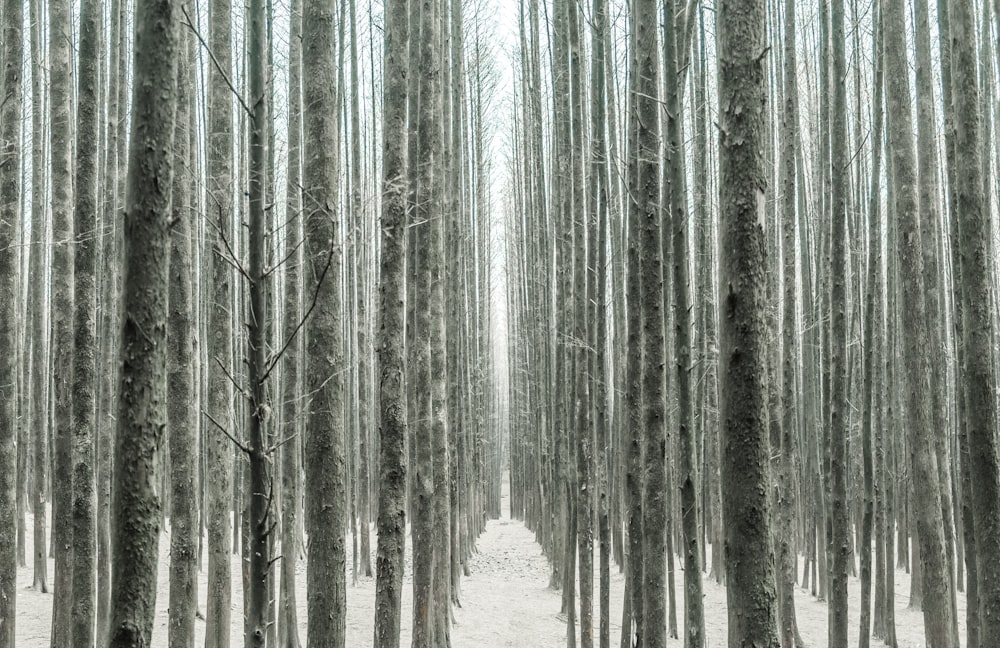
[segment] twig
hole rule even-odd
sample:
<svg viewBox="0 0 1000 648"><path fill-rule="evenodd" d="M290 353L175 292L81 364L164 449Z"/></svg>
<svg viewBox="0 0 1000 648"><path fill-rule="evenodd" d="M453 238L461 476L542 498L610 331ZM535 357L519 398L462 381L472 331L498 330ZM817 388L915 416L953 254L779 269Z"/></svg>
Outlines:
<svg viewBox="0 0 1000 648"><path fill-rule="evenodd" d="M230 441L236 445L240 450L249 455L250 454L250 450L238 440L230 434L228 430L222 426L219 422L215 420L213 416L205 410L203 410L203 414L224 434L228 437Z"/></svg>
<svg viewBox="0 0 1000 648"><path fill-rule="evenodd" d="M249 117L253 118L253 113L233 84L217 59L211 48L206 42L188 14L186 8L182 4L181 9L187 21L186 24L198 39L203 47L206 49L215 67L220 74L235 97Z"/></svg>
<svg viewBox="0 0 1000 648"><path fill-rule="evenodd" d="M282 347L270 360L267 367L262 376L259 383L265 382L293 341L310 316L317 304L318 294L327 274L332 262L333 251L332 246L327 255L326 263L316 284L309 307L304 315L297 324L287 339Z"/></svg>

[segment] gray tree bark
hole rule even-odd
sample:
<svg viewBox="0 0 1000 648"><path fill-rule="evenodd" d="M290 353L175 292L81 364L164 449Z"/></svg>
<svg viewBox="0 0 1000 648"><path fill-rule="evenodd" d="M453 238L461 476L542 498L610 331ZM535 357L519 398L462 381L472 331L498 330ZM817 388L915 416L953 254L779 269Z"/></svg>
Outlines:
<svg viewBox="0 0 1000 648"><path fill-rule="evenodd" d="M231 536L232 444L218 425L228 431L233 430L233 386L227 374L233 367L232 294L232 270L229 264L233 215L233 134L232 115L233 95L226 79L233 79L232 48L232 0L210 0L209 46L212 62L207 79L206 176L208 199L206 210L208 239L206 245L211 289L208 320L208 414L215 423L207 427L205 447L207 543L208 547L208 584L206 606L205 648L229 648L231 608Z"/></svg>
<svg viewBox="0 0 1000 648"><path fill-rule="evenodd" d="M303 107L304 133L303 180L305 244L305 290L315 298L315 307L307 322L305 393L309 394L305 441L307 549L308 641L309 648L344 648L346 627L346 575L345 571L346 473L344 445L341 306L341 247L338 238L338 126L339 104L336 79L335 8L334 0L306 0L303 4Z"/></svg>
<svg viewBox="0 0 1000 648"><path fill-rule="evenodd" d="M886 61L885 76L896 217L898 230L897 249L899 267L907 272L907 279L902 282L902 342L907 374L906 405L910 435L912 480L918 485L913 502L916 531L922 565L925 637L929 648L951 647L951 610L947 562L941 508L941 499L930 412L930 358L923 279L923 260L921 252L921 225L917 208L915 154L913 136L913 118L905 55L904 6L900 0L885 0L883 14L884 41Z"/></svg>
<svg viewBox="0 0 1000 648"><path fill-rule="evenodd" d="M407 0L387 0L384 43L383 156L380 281L379 286L379 326L376 344L378 384L380 450L379 455L380 477L376 569L375 648L399 648L405 541L406 440L406 387L404 381L404 360L405 234L407 227L407 146L406 127L408 48L409 29Z"/></svg>
<svg viewBox="0 0 1000 648"><path fill-rule="evenodd" d="M15 354L18 316L18 255L11 253L18 243L18 224L21 219L20 129L22 104L23 4L20 0L5 0L2 9L0 65L4 66L0 80L0 249L5 251L0 257L0 345L6 351L0 355L0 405L0 648L15 648L15 624L17 561L16 523L17 507L15 488L17 472L16 379L17 371Z"/></svg>
<svg viewBox="0 0 1000 648"><path fill-rule="evenodd" d="M73 645L88 648L95 644L96 586L96 499L94 433L96 423L97 333L97 256L99 241L97 230L99 156L98 151L100 104L99 93L98 44L102 34L103 3L98 0L88 0L81 5L77 107L77 129L74 236L74 279L73 422L72 531L73 540L72 629Z"/></svg>
<svg viewBox="0 0 1000 648"><path fill-rule="evenodd" d="M114 483L114 548L112 621L109 648L147 647L150 643L155 607L161 500L157 492L157 457L166 421L168 284L170 200L176 96L176 69L179 53L177 31L180 21L176 0L151 0L136 5L135 72L126 197L124 288L123 303L125 315L120 359L122 368Z"/></svg>
<svg viewBox="0 0 1000 648"><path fill-rule="evenodd" d="M964 318L963 344L965 360L965 386L967 397L967 432L972 486L971 491L978 573L978 592L980 608L980 638L985 640L1000 635L1000 472L998 465L995 429L997 418L995 392L997 382L990 343L995 333L991 316L991 229L989 211L984 192L984 179L976 156L958 154L956 158L956 212L953 217L958 219L962 298ZM949 0L948 7L950 26L952 95L954 103L955 146L957 152L982 150L981 121L972 2L965 0Z"/></svg>
<svg viewBox="0 0 1000 648"><path fill-rule="evenodd" d="M767 378L767 344L764 170L765 80L764 72L765 4L762 0L723 0L718 7L718 45L720 128L720 244L722 308L720 327L722 449L721 454L722 501L725 534L726 581L728 600L728 631L730 648L778 648L774 555L771 543L769 488L769 466Z"/></svg>

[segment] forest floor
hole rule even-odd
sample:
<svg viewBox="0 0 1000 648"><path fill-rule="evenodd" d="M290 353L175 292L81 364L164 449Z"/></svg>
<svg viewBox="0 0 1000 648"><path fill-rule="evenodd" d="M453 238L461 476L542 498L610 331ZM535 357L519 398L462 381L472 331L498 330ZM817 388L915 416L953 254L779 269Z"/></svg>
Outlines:
<svg viewBox="0 0 1000 648"><path fill-rule="evenodd" d="M522 524L507 517L506 487L502 519L489 521L470 564L471 576L462 579L461 608L455 610L455 623L450 632L454 648L561 648L566 645L566 617L559 615L560 593L548 587L549 566L533 536ZM31 591L32 571L30 566L19 569L16 632L18 648L41 648L49 646L52 595ZM376 581L371 577L359 577L356 586L351 583L349 555L347 631L347 647L371 646ZM908 608L910 577L904 571L896 570L896 621L900 648L920 648L924 647L922 613ZM796 587L796 606L801 636L810 648L821 648L827 645L827 605ZM726 589L706 576L703 581L706 625L706 648L722 648L727 642ZM165 532L160 543L159 586L152 647L166 647L169 532ZM611 646L620 646L624 578L613 566L611 584ZM232 646L242 645L242 593L239 558L234 557L232 564L233 582ZM408 573L404 585L401 646L410 645L412 585ZM856 639L859 616L860 584L856 578L849 579L849 610L852 644ZM306 602L304 561L298 564L297 595L300 638L305 641ZM683 574L679 566L676 572L678 619L683 631ZM959 593L960 633L964 638L965 596ZM196 646L204 645L204 620L196 622ZM202 571L199 581L199 601L204 601L207 575ZM29 518L27 556L31 556L31 522ZM55 566L49 561L50 586ZM595 609L595 644L598 623ZM407 546L407 569L409 573L409 546ZM680 641L672 641L670 646L680 646ZM372 551L376 547L372 532Z"/></svg>

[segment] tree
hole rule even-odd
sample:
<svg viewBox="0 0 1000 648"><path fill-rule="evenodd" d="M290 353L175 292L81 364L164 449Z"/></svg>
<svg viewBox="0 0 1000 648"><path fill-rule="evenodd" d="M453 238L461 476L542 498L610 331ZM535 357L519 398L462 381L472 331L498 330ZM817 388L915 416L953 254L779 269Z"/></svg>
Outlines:
<svg viewBox="0 0 1000 648"><path fill-rule="evenodd" d="M293 0L290 7L288 116L289 120L287 153L286 230L285 248L288 260L285 266L284 307L284 335L287 341L294 339L294 345L286 350L283 360L283 442L280 449L282 474L281 495L281 565L279 623L279 648L299 648L296 594L296 563L298 556L299 517L302 501L300 489L302 444L301 403L301 336L295 337L302 320L302 255L303 229L301 181L302 89L301 71L302 65L302 16L300 0Z"/></svg>
<svg viewBox="0 0 1000 648"><path fill-rule="evenodd" d="M774 587L775 569L770 537L769 460L767 416L767 345L764 171L765 80L764 71L765 3L761 0L742 1L724 0L719 5L718 28L719 103L720 109L719 167L722 312L720 318L722 457L722 498L724 522L729 648L778 648L777 632L777 610Z"/></svg>
<svg viewBox="0 0 1000 648"><path fill-rule="evenodd" d="M100 160L98 156L99 92L98 48L101 35L102 1L88 0L81 5L77 107L77 129L74 234L74 327L72 416L73 420L72 535L73 542L72 605L72 636L74 646L89 647L95 644L96 598L96 490L94 463L94 444L96 421L95 387L97 375L97 247L98 173Z"/></svg>
<svg viewBox="0 0 1000 648"><path fill-rule="evenodd" d="M923 570L924 623L927 645L931 648L950 646L952 628L949 583L941 508L941 497L931 423L929 392L930 361L923 278L923 261L921 251L921 224L918 217L916 189L916 167L913 135L913 121L905 53L904 8L901 0L885 0L883 7L886 95L890 150L898 236L898 262L900 268L906 268L907 278L902 281L902 342L907 371L906 407L910 432L912 478L921 486L915 489L914 511Z"/></svg>
<svg viewBox="0 0 1000 648"><path fill-rule="evenodd" d="M15 355L18 294L17 255L8 252L17 245L20 216L20 119L22 104L21 89L23 37L23 3L19 0L7 0L3 3L0 30L3 44L0 59L3 70L0 80L0 249L8 251L0 256L0 301L3 309L0 313L0 344L5 350L0 359L0 472L0 648L15 648L15 616L17 563L15 538L17 503L15 497L15 484L17 465L15 410L17 392L15 388L17 371Z"/></svg>
<svg viewBox="0 0 1000 648"><path fill-rule="evenodd" d="M848 186L846 78L847 74L844 24L845 0L832 0L831 15L831 53L830 72L833 89L833 103L831 107L830 158L832 232L829 275L831 283L830 306L831 311L830 368L829 422L831 511L830 558L830 585L828 627L830 648L847 648L848 639L847 594L848 562L850 558L850 525L847 496L849 412L848 407L848 379L850 371L847 349L847 252Z"/></svg>
<svg viewBox="0 0 1000 648"><path fill-rule="evenodd" d="M197 609L197 577L200 529L198 522L198 429L195 404L194 332L192 254L193 220L192 189L195 173L192 142L194 106L193 40L187 31L180 32L177 72L177 113L174 136L174 177L172 189L172 226L170 236L170 278L168 338L168 387L167 420L170 473L170 566L168 643L171 648L192 648L194 644L195 620Z"/></svg>
<svg viewBox="0 0 1000 648"><path fill-rule="evenodd" d="M177 31L179 19L176 0L151 0L136 6L135 63L126 199L124 284L123 303L125 313L120 361L122 365L114 482L114 548L112 621L109 647L128 648L149 645L155 608L157 563L160 527L160 501L155 480L157 456L166 420L167 331L170 198L176 94L176 66L179 53Z"/></svg>
<svg viewBox="0 0 1000 648"><path fill-rule="evenodd" d="M206 648L229 648L231 610L230 517L232 482L232 447L223 430L231 429L233 420L233 386L228 374L233 363L232 294L232 273L228 240L232 237L233 149L232 96L229 80L232 76L232 0L210 0L209 47L212 62L207 81L206 166L208 235L205 248L212 250L206 256L210 265L206 273L211 279L208 325L208 382L207 415L213 423L206 435L206 509L208 564L208 588L206 604Z"/></svg>
<svg viewBox="0 0 1000 648"><path fill-rule="evenodd" d="M380 438L379 467L380 482L377 525L375 648L398 648L401 616L403 563L405 543L406 423L403 334L405 311L404 247L407 225L406 154L407 60L409 32L407 0L387 0L385 12L383 127L383 166L378 338L376 342Z"/></svg>
<svg viewBox="0 0 1000 648"><path fill-rule="evenodd" d="M74 248L71 243L73 239L73 162L72 107L73 86L70 44L72 40L71 11L69 0L56 0L49 3L48 15L50 66L50 169L53 253L51 286L53 357L52 381L55 405L53 439L53 475L72 475L72 450L73 302ZM55 554L55 564L52 627L52 648L71 645L72 573L72 479L52 479L52 542Z"/></svg>
<svg viewBox="0 0 1000 648"><path fill-rule="evenodd" d="M963 346L965 362L966 421L972 484L972 508L978 571L978 590L980 609L980 636L983 641L1000 634L1000 511L1000 470L998 466L995 430L997 419L995 393L997 382L991 349L992 340L995 333L990 306L991 276L991 231L989 210L984 191L984 179L976 155L955 155L956 211L952 218L958 218L962 310L964 314ZM977 62L971 1L951 0L947 3L950 22L951 74L956 151L980 151L982 146L979 86L976 78Z"/></svg>
<svg viewBox="0 0 1000 648"><path fill-rule="evenodd" d="M336 82L335 7L333 0L304 0L303 5L303 29L302 48L304 143L303 182L306 273L305 285L316 305L306 324L307 348L305 391L309 395L305 437L306 477L306 524L309 535L307 583L308 603L309 648L344 647L346 618L345 530L346 476L344 452L342 354L340 312L340 275L341 259L337 212L338 166L337 162L339 101Z"/></svg>

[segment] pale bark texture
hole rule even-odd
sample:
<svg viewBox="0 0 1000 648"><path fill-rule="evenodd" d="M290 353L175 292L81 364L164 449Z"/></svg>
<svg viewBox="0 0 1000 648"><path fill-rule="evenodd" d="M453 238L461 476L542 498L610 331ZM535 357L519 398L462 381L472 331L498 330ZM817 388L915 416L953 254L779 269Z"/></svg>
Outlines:
<svg viewBox="0 0 1000 648"><path fill-rule="evenodd" d="M720 211L720 335L721 467L728 615L729 648L778 648L774 555L771 542L769 488L769 446L768 442L766 277L764 136L766 88L762 53L765 49L765 3L761 0L723 0L719 5L718 23Z"/></svg>
<svg viewBox="0 0 1000 648"><path fill-rule="evenodd" d="M168 284L170 200L176 96L176 71L178 50L179 3L175 0L150 0L136 6L135 73L126 193L124 288L124 322L120 361L122 365L114 482L114 553L110 648L142 648L149 647L155 609L157 567L161 512L157 484L157 457L166 421Z"/></svg>

